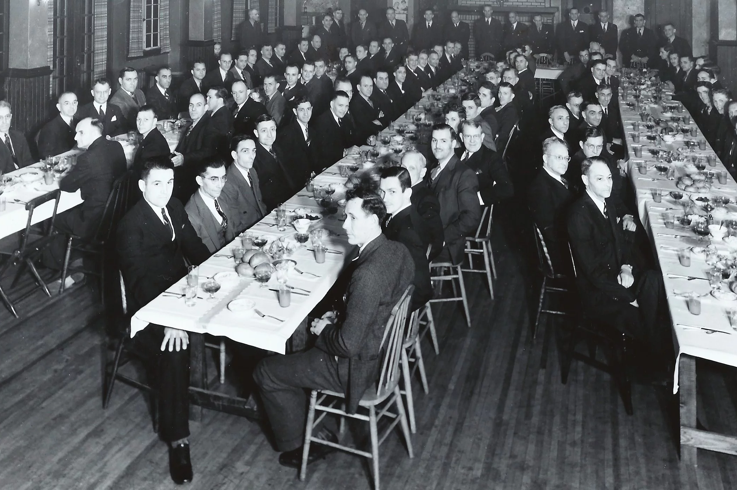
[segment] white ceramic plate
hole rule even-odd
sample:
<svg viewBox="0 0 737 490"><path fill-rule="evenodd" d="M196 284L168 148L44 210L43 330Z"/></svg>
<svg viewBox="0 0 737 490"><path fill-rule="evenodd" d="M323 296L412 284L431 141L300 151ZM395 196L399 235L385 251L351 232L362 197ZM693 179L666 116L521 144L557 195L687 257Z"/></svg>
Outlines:
<svg viewBox="0 0 737 490"><path fill-rule="evenodd" d="M256 305L255 302L249 299L242 298L240 299L236 299L232 301L228 304L228 309L233 312L238 313L249 316L253 315L253 311Z"/></svg>
<svg viewBox="0 0 737 490"><path fill-rule="evenodd" d="M44 174L39 171L35 170L29 170L19 175L19 178L25 183L32 183L41 180Z"/></svg>
<svg viewBox="0 0 737 490"><path fill-rule="evenodd" d="M225 271L216 273L213 277L217 282L224 286L230 286L238 282L239 278L238 274L234 271Z"/></svg>

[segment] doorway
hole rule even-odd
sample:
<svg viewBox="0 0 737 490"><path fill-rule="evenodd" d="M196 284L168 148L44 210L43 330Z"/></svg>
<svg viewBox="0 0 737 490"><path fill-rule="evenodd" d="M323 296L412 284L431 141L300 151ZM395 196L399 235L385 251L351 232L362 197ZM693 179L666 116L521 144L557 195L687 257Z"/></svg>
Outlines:
<svg viewBox="0 0 737 490"><path fill-rule="evenodd" d="M73 91L78 94L80 105L91 100L90 90L92 85L94 73L93 67L94 57L94 0L54 0L54 32L52 90L54 96L67 91Z"/></svg>

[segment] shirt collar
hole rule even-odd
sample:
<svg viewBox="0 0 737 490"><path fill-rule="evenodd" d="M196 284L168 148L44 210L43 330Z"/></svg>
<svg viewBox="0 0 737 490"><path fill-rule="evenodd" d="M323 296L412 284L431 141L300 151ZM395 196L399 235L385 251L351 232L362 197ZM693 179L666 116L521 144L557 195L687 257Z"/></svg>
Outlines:
<svg viewBox="0 0 737 490"><path fill-rule="evenodd" d="M381 230L379 230L379 232L369 240L359 247L359 251L358 255L360 256L360 255L369 243L370 243L380 236L382 235Z"/></svg>
<svg viewBox="0 0 737 490"><path fill-rule="evenodd" d="M604 213L605 201L600 198L601 197L595 196L588 188L586 191L589 196L597 207L604 217Z"/></svg>
<svg viewBox="0 0 737 490"><path fill-rule="evenodd" d="M551 130L554 134L554 135L558 137L559 139L564 140L564 135L554 128L555 127L550 126Z"/></svg>
<svg viewBox="0 0 737 490"><path fill-rule="evenodd" d="M60 117L67 123L70 127L73 120L73 117L69 117L64 115L60 113Z"/></svg>
<svg viewBox="0 0 737 490"><path fill-rule="evenodd" d="M558 181L562 184L563 182L561 176L553 174L549 169L544 166L543 165L543 169L553 178Z"/></svg>
<svg viewBox="0 0 737 490"><path fill-rule="evenodd" d="M166 89L164 89L157 83L155 84L158 89L161 93L162 95L166 96Z"/></svg>
<svg viewBox="0 0 737 490"><path fill-rule="evenodd" d="M234 163L234 167L243 175L245 179L249 184L249 186L251 182L249 170L245 169Z"/></svg>

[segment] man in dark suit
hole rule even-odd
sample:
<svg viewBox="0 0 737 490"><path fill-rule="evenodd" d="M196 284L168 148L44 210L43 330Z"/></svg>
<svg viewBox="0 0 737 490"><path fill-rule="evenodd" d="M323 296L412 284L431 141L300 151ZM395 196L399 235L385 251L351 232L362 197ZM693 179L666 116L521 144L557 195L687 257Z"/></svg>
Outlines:
<svg viewBox="0 0 737 490"><path fill-rule="evenodd" d="M297 170L289 168L280 147L274 146L277 133L276 125L272 117L268 115L261 115L256 120L256 129L254 133L257 137L258 141L254 166L259 176L261 193L268 212L287 200L306 184L305 175Z"/></svg>
<svg viewBox="0 0 737 490"><path fill-rule="evenodd" d="M256 66L259 51L255 48L248 48L244 53L239 54L239 60L245 52L246 55L246 62L241 74L245 76L247 73L250 78L252 84L250 88L255 89L261 86L263 77Z"/></svg>
<svg viewBox="0 0 737 490"><path fill-rule="evenodd" d="M547 139L551 137L555 137L566 142L570 148L575 148L576 142L569 139L570 137L569 131L570 123L570 114L566 107L561 105L557 105L550 108L548 112L548 126L542 133L538 139L540 146L540 150L542 147L542 143Z"/></svg>
<svg viewBox="0 0 737 490"><path fill-rule="evenodd" d="M383 116L378 119L382 122L382 127L386 127L392 121L400 114L396 105L387 90L389 86L389 73L383 70L378 70L373 80L375 86L370 98L374 102L374 106L380 110Z"/></svg>
<svg viewBox="0 0 737 490"><path fill-rule="evenodd" d="M590 30L590 41L597 41L604 49L606 54L614 56L616 58L618 43L618 28L616 24L609 22L609 13L603 10L598 13L599 22L592 23Z"/></svg>
<svg viewBox="0 0 737 490"><path fill-rule="evenodd" d="M233 138L231 155L233 159L233 164L229 166L226 173L227 179L221 193L221 201L231 212L234 218L229 223L234 233L238 234L248 229L263 218L267 212L267 208L262 198L259 177L253 166L256 155L256 143L252 135L238 135Z"/></svg>
<svg viewBox="0 0 737 490"><path fill-rule="evenodd" d="M279 81L282 82L287 63L286 54L286 47L285 43L281 42L277 42L273 47L273 55L271 59L272 64L275 68Z"/></svg>
<svg viewBox="0 0 737 490"><path fill-rule="evenodd" d="M382 128L382 124L380 118L384 116L380 109L376 106L371 98L374 90L374 85L370 76L366 75L361 77L358 87L358 94L351 99L350 105L350 109L356 123L356 127L357 133L356 138L361 141L366 141L369 136L377 134Z"/></svg>
<svg viewBox="0 0 737 490"><path fill-rule="evenodd" d="M589 74L583 76L579 81L576 87L583 96L584 100L594 100L596 97L596 91L598 86L602 84L605 76L606 69L606 65L605 61L601 59L591 61Z"/></svg>
<svg viewBox="0 0 737 490"><path fill-rule="evenodd" d="M303 97L294 101L289 111L294 115L292 122L278 130L275 144L279 149L285 161L286 167L292 169L298 182L306 182L314 168L312 163L310 147L312 143L311 130L309 126L313 113L313 107L309 100Z"/></svg>
<svg viewBox="0 0 737 490"><path fill-rule="evenodd" d="M378 37L377 34L376 28L372 22L368 21L368 14L367 10L362 8L358 12L358 21L352 22L351 25L351 38L353 46L363 45L368 46L371 41Z"/></svg>
<svg viewBox="0 0 737 490"><path fill-rule="evenodd" d="M383 334L392 309L412 282L414 268L411 256L404 245L389 240L381 233L381 224L386 213L386 208L378 195L359 189L347 195L345 228L349 243L361 247L358 256L344 272L345 289L344 314L329 312L312 322L311 332L318 336L315 346L305 352L283 356L270 356L262 360L255 370L254 377L259 387L265 410L274 433L277 449L282 452L278 461L283 465L298 468L302 460L305 422L308 403L306 389L314 388L334 390L346 394L346 412L354 414L366 389L374 383L381 358L381 346ZM334 449L321 445L311 445L308 464L323 457ZM327 441L338 442L335 435L324 429Z"/></svg>
<svg viewBox="0 0 737 490"><path fill-rule="evenodd" d="M103 136L115 136L127 132L126 123L122 111L115 105L107 103L111 93L110 83L106 78L96 79L91 91L94 100L79 107L76 116L79 120L86 118L98 119L102 121L104 127Z"/></svg>
<svg viewBox="0 0 737 490"><path fill-rule="evenodd" d="M444 44L443 48L443 52L439 60L440 74L441 80L446 80L450 78L454 73L454 43L449 41Z"/></svg>
<svg viewBox="0 0 737 490"><path fill-rule="evenodd" d="M396 13L394 8L390 7L386 9L385 19L379 22L377 26L377 38L381 40L388 38L392 39L397 50L400 58L406 53L409 40L409 33L407 25L405 21L400 19L396 19Z"/></svg>
<svg viewBox="0 0 737 490"><path fill-rule="evenodd" d="M324 60L320 59L315 62L315 74L312 81L319 87L315 90L313 112L317 115L321 114L328 109L333 89L333 81L327 73L328 66Z"/></svg>
<svg viewBox="0 0 737 490"><path fill-rule="evenodd" d="M443 43L443 32L440 23L434 20L434 12L430 7L424 10L424 20L420 21L419 18L415 23L412 36L412 44L415 50L427 49L431 49L436 45Z"/></svg>
<svg viewBox="0 0 737 490"><path fill-rule="evenodd" d="M123 67L119 73L119 80L120 87L112 96L109 101L111 105L116 105L121 111L126 122L126 131L135 130L135 120L138 110L142 106L146 104L146 99L144 94L138 87L138 74L136 69L131 67Z"/></svg>
<svg viewBox="0 0 737 490"><path fill-rule="evenodd" d="M337 47L349 47L347 27L344 20L344 11L340 8L338 8L333 11L333 22L330 29L330 32L335 42Z"/></svg>
<svg viewBox="0 0 737 490"><path fill-rule="evenodd" d="M322 42L323 56L319 56L322 58L329 61L338 59L338 52L339 48L344 46L339 45L338 41L334 36L332 30L333 22L333 16L329 13L324 13L321 21L321 25L317 27L314 33L319 36Z"/></svg>
<svg viewBox="0 0 737 490"><path fill-rule="evenodd" d="M10 129L12 118L12 109L10 104L5 101L0 101L0 174L4 173L8 173L20 168L26 167L34 162L26 139L22 132Z"/></svg>
<svg viewBox="0 0 737 490"><path fill-rule="evenodd" d="M504 27L503 46L505 50L521 48L524 44L528 43L528 34L529 28L525 23L520 22L516 12L513 11L508 13L508 21Z"/></svg>
<svg viewBox="0 0 737 490"><path fill-rule="evenodd" d="M418 87L406 83L407 71L405 67L400 65L394 68L394 79L390 84L387 91L390 97L395 103L399 114L403 114L422 97L422 93Z"/></svg>
<svg viewBox="0 0 737 490"><path fill-rule="evenodd" d="M139 144L134 157L133 167L136 179L140 176L145 162L152 159L163 158L169 158L171 151L168 142L158 129L156 125L158 119L155 111L153 107L149 105L144 105L139 111L136 119L138 132L141 134L142 138Z"/></svg>
<svg viewBox="0 0 737 490"><path fill-rule="evenodd" d="M424 222L417 212L411 201L412 189L409 172L404 167L386 167L379 170L380 186L382 198L387 210L387 216L382 225L383 234L389 239L404 244L412 257L414 265L414 288L411 305L411 312L423 307L433 295L427 256L428 243L422 240Z"/></svg>
<svg viewBox="0 0 737 490"><path fill-rule="evenodd" d="M690 56L685 56L680 54L680 66L681 70L674 80L674 98L677 100L688 101L688 95L693 93L697 80L697 71L694 67L694 58Z"/></svg>
<svg viewBox="0 0 737 490"><path fill-rule="evenodd" d="M514 194L514 187L509 174L500 154L483 146L483 134L481 126L472 120L464 120L459 128L461 131L460 138L465 148L460 154L460 162L464 164L475 173L478 181L478 196L480 204L487 206L498 204L511 198Z"/></svg>
<svg viewBox="0 0 737 490"><path fill-rule="evenodd" d="M232 95L236 106L234 109L233 134L251 134L255 127L255 121L258 116L268 114L266 107L259 102L257 102L250 97L250 91L242 81L237 81L232 86Z"/></svg>
<svg viewBox="0 0 737 490"><path fill-rule="evenodd" d="M564 58L567 63L577 56L580 51L589 47L589 28L587 24L579 20L579 11L576 7L569 9L568 20L560 23L556 30L556 44L560 61Z"/></svg>
<svg viewBox="0 0 737 490"><path fill-rule="evenodd" d="M206 64L202 60L198 60L193 63L193 67L191 70L192 77L184 81L181 85L177 94L178 110L180 112L187 112L191 96L198 93L204 96L206 94L206 90L203 85L203 81L206 74Z"/></svg>
<svg viewBox="0 0 737 490"><path fill-rule="evenodd" d="M634 27L624 30L621 35L620 40L619 47L622 54L622 62L625 67L630 66L631 62L644 63L654 68L657 64L658 57L657 36L653 31L645 27L645 17L641 13L634 16Z"/></svg>
<svg viewBox="0 0 737 490"><path fill-rule="evenodd" d="M174 178L173 166L167 159L146 161L139 183L143 196L123 218L118 226L116 246L121 272L125 281L129 312L135 312L187 274L184 257L192 264L200 264L211 255L193 228L181 203L171 198ZM191 481L193 476L190 456L188 415L189 364L188 335L186 331L150 324L132 339L132 350L146 359L150 376L156 381L160 437L170 445L169 465L172 480L178 484Z"/></svg>
<svg viewBox="0 0 737 490"><path fill-rule="evenodd" d="M234 74L230 71L233 64L232 55L224 51L220 56L217 68L207 73L202 83L205 91L210 89L212 87L227 87L232 85L236 80Z"/></svg>
<svg viewBox="0 0 737 490"><path fill-rule="evenodd" d="M499 123L499 130L496 143L498 149L503 152L507 144L513 128L520 120L520 116L517 108L515 105L515 97L514 88L509 82L501 82L498 89L500 106L496 108L496 117Z"/></svg>
<svg viewBox="0 0 737 490"><path fill-rule="evenodd" d="M393 71L394 67L400 65L402 60L398 47L396 48L392 38L387 37L383 39L383 49L381 55L379 66L375 69L384 69L388 71Z"/></svg>
<svg viewBox="0 0 737 490"><path fill-rule="evenodd" d="M265 76L263 85L265 98L266 98L265 105L267 111L279 126L284 114L287 109L286 105L286 101L283 95L278 90L278 84L274 75L270 75L266 77Z"/></svg>
<svg viewBox="0 0 737 490"><path fill-rule="evenodd" d="M220 197L227 178L225 164L221 159L213 159L201 165L196 178L199 190L194 192L184 208L195 231L211 254L219 250L236 237L236 230L233 224L235 217L235 213Z"/></svg>
<svg viewBox="0 0 737 490"><path fill-rule="evenodd" d="M40 158L44 158L57 155L73 148L75 144L75 130L76 122L75 118L78 103L76 95L72 92L66 92L61 94L56 105L59 114L41 128L37 136L37 141Z"/></svg>
<svg viewBox="0 0 737 490"><path fill-rule="evenodd" d="M223 87L214 86L209 89L206 97L207 107L210 117L208 123L211 140L209 143L214 149L217 155L224 161L228 159L230 155L230 142L233 132L233 117L226 105L226 101L229 96L228 90Z"/></svg>
<svg viewBox="0 0 737 490"><path fill-rule="evenodd" d="M481 212L478 197L478 180L474 172L458 160L453 151L455 136L454 131L446 124L436 124L432 131L431 149L438 164L431 172L431 186L440 204L440 216L444 227L445 247L444 251L440 254L439 259L457 264L462 263L466 237L474 234L481 218Z"/></svg>
<svg viewBox="0 0 737 490"><path fill-rule="evenodd" d="M530 94L534 97L537 93L534 75L530 69L527 58L521 54L515 56L514 61L518 79L517 85L520 92Z"/></svg>
<svg viewBox="0 0 737 490"><path fill-rule="evenodd" d="M609 144L608 150L619 158L624 158L624 149L623 145L624 137L624 130L622 124L622 120L618 104L613 101L613 92L611 86L604 84L597 86L596 99L602 107L602 119L600 124L600 128L604 134L606 140Z"/></svg>
<svg viewBox="0 0 737 490"><path fill-rule="evenodd" d="M483 17L475 21L473 33L474 31L476 58L485 53L489 53L498 58L503 58L503 51L502 47L503 37L503 28L501 23L496 19L492 17L493 10L490 5L483 6Z"/></svg>
<svg viewBox="0 0 737 490"><path fill-rule="evenodd" d="M273 62L273 48L269 45L264 45L261 49L261 56L256 63L256 67L263 80L268 76L273 76L278 79L282 78L284 71L282 67L281 72Z"/></svg>
<svg viewBox="0 0 737 490"><path fill-rule="evenodd" d="M315 60L320 59L329 60L330 56L326 48L323 44L322 38L316 34L312 36L308 50L305 54L306 56L306 61L314 62Z"/></svg>
<svg viewBox="0 0 737 490"><path fill-rule="evenodd" d="M103 125L99 121L87 118L77 123L75 138L79 147L87 150L77 156L77 162L59 183L59 188L66 192L80 191L83 201L82 205L69 210L57 216L53 226L61 232L43 253L43 265L60 271L63 265L67 241L65 234L70 234L86 239L92 239L102 217L105 206L115 180L126 172L127 164L124 152L120 143L108 140L102 136ZM75 282L83 278L78 275L73 275L71 280Z"/></svg>
<svg viewBox="0 0 737 490"><path fill-rule="evenodd" d="M683 38L676 35L677 31L674 24L670 22L663 25L663 37L658 46L667 46L671 48L671 52L676 52L681 56L693 56L692 48L686 39Z"/></svg>
<svg viewBox="0 0 737 490"><path fill-rule="evenodd" d="M310 47L310 41L306 38L302 38L297 44L295 48L290 55L287 62L288 66L291 65L297 66L300 70L303 64L308 60L307 54Z"/></svg>
<svg viewBox="0 0 737 490"><path fill-rule="evenodd" d="M528 32L528 40L534 54L546 54L552 56L555 50L554 45L555 40L553 30L553 26L547 24L543 24L542 16L538 15L533 15L532 24Z"/></svg>
<svg viewBox="0 0 737 490"><path fill-rule="evenodd" d="M527 204L535 224L542 234L551 262L556 273L572 275L572 268L567 248L568 236L566 230L566 219L569 205L575 200L577 195L563 176L568 169L569 155L566 143L558 138L552 137L543 142L543 165L527 190Z"/></svg>
<svg viewBox="0 0 737 490"><path fill-rule="evenodd" d="M195 176L197 167L216 154L216 149L214 144L217 140L209 124L210 117L207 112L207 105L204 96L195 93L190 100L189 115L192 121L183 134L172 156L172 161L176 169L175 173L176 179L174 194L178 199L187 200L196 188Z"/></svg>
<svg viewBox="0 0 737 490"><path fill-rule="evenodd" d="M236 58L229 72L233 75L233 83L236 81L243 81L249 90L254 89L255 85L250 71L247 70L249 57L249 52L247 51L239 54Z"/></svg>
<svg viewBox="0 0 737 490"><path fill-rule="evenodd" d="M443 223L440 217L440 203L430 187L426 178L426 159L419 151L411 150L402 155L402 167L406 168L410 175L412 187L411 203L422 220L424 226L416 228L423 242L431 246L430 253L428 259L432 261L442 252L444 243L444 232Z"/></svg>
<svg viewBox="0 0 737 490"><path fill-rule="evenodd" d="M240 50L242 51L252 47L259 49L264 45L268 43L268 36L260 22L260 14L258 8L251 8L248 12L248 19L244 20L239 26L239 36Z"/></svg>
<svg viewBox="0 0 737 490"><path fill-rule="evenodd" d="M600 128L603 115L603 111L599 102L596 99L592 101L583 102L580 107L581 123L576 127L569 130L569 140L574 142L574 148L577 144L580 141L587 129L592 128ZM605 136L605 145L608 143Z"/></svg>
<svg viewBox="0 0 737 490"><path fill-rule="evenodd" d="M319 173L339 160L344 156L346 147L345 135L342 127L345 123L343 119L348 111L350 98L345 91L336 91L331 100L330 109L317 118L314 125L312 140L317 143L310 145L311 155L315 173Z"/></svg>
<svg viewBox="0 0 737 490"><path fill-rule="evenodd" d="M558 79L562 92L567 94L576 87L579 80L589 73L588 68L590 54L587 48L578 52L578 58L564 68Z"/></svg>
<svg viewBox="0 0 737 490"><path fill-rule="evenodd" d="M428 90L432 88L432 85L428 76L419 66L419 58L417 53L411 52L406 55L406 67L407 75L406 82L412 85L423 94Z"/></svg>
<svg viewBox="0 0 737 490"><path fill-rule="evenodd" d="M159 69L155 78L155 84L148 89L146 95L147 104L153 106L159 119L176 119L178 114L177 103L174 94L171 93L170 88L172 80L172 76L171 67L164 66Z"/></svg>
<svg viewBox="0 0 737 490"><path fill-rule="evenodd" d="M445 27L444 36L444 41L460 42L462 47L460 56L465 59L469 59L469 53L468 46L470 35L470 26L465 22L460 20L460 16L457 10L451 11L451 22Z"/></svg>
<svg viewBox="0 0 737 490"><path fill-rule="evenodd" d="M663 355L671 339L670 329L664 329L658 324L663 287L660 272L642 267L637 260L631 246L632 236L628 237L635 229L633 222L619 221L615 204L610 199L611 189L610 170L604 161L595 158L585 160L582 165L582 179L587 190L570 208L567 225L568 236L576 267L577 284L582 306L589 317L621 332L629 334L648 346L651 366L663 369L666 361Z"/></svg>

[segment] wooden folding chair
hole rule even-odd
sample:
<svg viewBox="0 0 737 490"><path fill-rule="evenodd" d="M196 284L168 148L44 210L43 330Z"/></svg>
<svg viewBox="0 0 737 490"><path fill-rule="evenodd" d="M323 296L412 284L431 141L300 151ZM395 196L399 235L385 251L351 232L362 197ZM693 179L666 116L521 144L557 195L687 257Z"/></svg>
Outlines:
<svg viewBox="0 0 737 490"><path fill-rule="evenodd" d="M401 359L402 365L402 382L404 389L400 391L405 397L411 432L416 434L416 423L414 409L414 403L412 391L412 377L416 371L419 371L421 381L425 394L429 393L429 388L426 375L421 347L421 337L419 336L420 324L419 320L423 307L411 313L404 340Z"/></svg>
<svg viewBox="0 0 737 490"><path fill-rule="evenodd" d="M468 259L469 267L460 269L465 272L486 274L491 299L494 300L493 283L493 279L497 278L495 263L491 243L493 205L484 208L481 220L474 236L470 237L466 237L465 248L465 253ZM480 256L483 260L483 267L474 265L474 258Z"/></svg>

